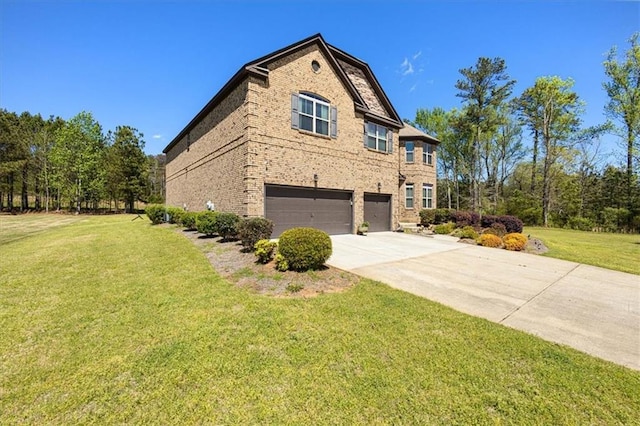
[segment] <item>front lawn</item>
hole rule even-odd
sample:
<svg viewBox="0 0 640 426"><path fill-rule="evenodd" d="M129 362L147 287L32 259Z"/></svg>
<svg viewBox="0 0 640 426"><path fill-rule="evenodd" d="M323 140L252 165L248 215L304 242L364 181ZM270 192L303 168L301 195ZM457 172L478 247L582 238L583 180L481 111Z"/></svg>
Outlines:
<svg viewBox="0 0 640 426"><path fill-rule="evenodd" d="M541 239L550 250L544 255L552 257L630 273L640 275L640 235L632 234L597 233L555 228L527 227L523 232L533 237Z"/></svg>
<svg viewBox="0 0 640 426"><path fill-rule="evenodd" d="M253 294L221 279L198 248L170 227L158 227L124 216L88 217L67 225L50 228L0 244L0 424L122 424L497 424L630 424L640 418L640 373L443 306L366 279L348 291L304 299L282 299Z"/></svg>

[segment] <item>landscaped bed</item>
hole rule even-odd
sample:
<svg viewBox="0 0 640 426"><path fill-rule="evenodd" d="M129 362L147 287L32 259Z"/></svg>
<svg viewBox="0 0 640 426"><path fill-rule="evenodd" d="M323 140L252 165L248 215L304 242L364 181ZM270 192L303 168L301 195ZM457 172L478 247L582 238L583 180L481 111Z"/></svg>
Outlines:
<svg viewBox="0 0 640 426"><path fill-rule="evenodd" d="M0 244L0 424L76 424L81 423L180 424L631 424L640 418L640 373L484 320L475 318L373 281L362 280L345 291L308 298L272 298L238 286L217 274L201 249L170 227L152 226L131 216L89 217ZM22 217L0 217L0 228L17 225ZM212 252L225 245L202 239Z"/></svg>

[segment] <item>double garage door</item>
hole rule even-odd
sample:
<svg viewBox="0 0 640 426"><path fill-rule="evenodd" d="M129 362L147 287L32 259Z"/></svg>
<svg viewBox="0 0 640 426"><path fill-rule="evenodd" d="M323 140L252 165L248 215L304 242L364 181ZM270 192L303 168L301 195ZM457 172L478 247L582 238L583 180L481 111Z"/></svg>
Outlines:
<svg viewBox="0 0 640 426"><path fill-rule="evenodd" d="M296 227L311 227L323 230L329 234L348 234L353 232L352 192L311 188L268 185L265 188L265 217L275 222L272 237L278 237L284 230ZM370 222L370 231L377 231L390 230L390 196L375 194L365 194L365 220Z"/></svg>

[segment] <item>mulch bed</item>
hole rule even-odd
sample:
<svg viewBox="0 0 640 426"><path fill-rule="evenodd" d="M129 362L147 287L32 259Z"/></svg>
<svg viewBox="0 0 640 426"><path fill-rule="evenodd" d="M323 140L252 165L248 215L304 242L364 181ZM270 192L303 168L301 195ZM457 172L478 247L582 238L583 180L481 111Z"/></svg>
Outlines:
<svg viewBox="0 0 640 426"><path fill-rule="evenodd" d="M273 262L266 264L257 263L257 257L252 253L244 252L242 246L239 241L224 241L219 237L206 237L194 231L185 231L177 229L179 233L187 238L204 252L209 261L218 274L239 287L249 289L259 294L275 297L300 298L314 297L321 294L345 291L359 282L360 278L348 272L327 266L320 270L304 272L285 271L281 272L276 270Z"/></svg>

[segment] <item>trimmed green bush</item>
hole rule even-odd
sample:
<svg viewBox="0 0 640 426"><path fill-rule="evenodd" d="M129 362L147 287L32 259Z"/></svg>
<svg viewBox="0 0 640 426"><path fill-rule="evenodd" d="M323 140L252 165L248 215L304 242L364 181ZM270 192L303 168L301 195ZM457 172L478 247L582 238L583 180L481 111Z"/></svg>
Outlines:
<svg viewBox="0 0 640 426"><path fill-rule="evenodd" d="M210 236L217 234L216 222L218 213L211 211L205 211L203 212L199 212L196 217L196 228L198 232Z"/></svg>
<svg viewBox="0 0 640 426"><path fill-rule="evenodd" d="M275 266L276 270L283 272L288 270L289 266L287 261L283 255L279 253L277 253L275 257Z"/></svg>
<svg viewBox="0 0 640 426"><path fill-rule="evenodd" d="M146 206L145 211L146 214L153 224L159 224L164 222L165 210L165 206L158 204L152 204Z"/></svg>
<svg viewBox="0 0 640 426"><path fill-rule="evenodd" d="M215 225L216 231L224 240L228 240L232 239L236 237L238 232L237 228L240 221L240 217L234 213L229 213L221 212L217 214Z"/></svg>
<svg viewBox="0 0 640 426"><path fill-rule="evenodd" d="M436 211L435 209L423 209L419 212L420 220L420 224L425 227L435 223L435 219Z"/></svg>
<svg viewBox="0 0 640 426"><path fill-rule="evenodd" d="M434 225L435 224L441 224L449 222L451 219L451 213L454 211L446 208L438 208L440 209L435 209Z"/></svg>
<svg viewBox="0 0 640 426"><path fill-rule="evenodd" d="M524 250L527 244L528 240L526 236L521 233L510 233L504 236L503 241L505 249L513 251L520 251Z"/></svg>
<svg viewBox="0 0 640 426"><path fill-rule="evenodd" d="M303 271L317 269L323 266L327 259L331 256L332 250L332 245L330 237L326 232L312 228L293 228L282 233L279 239L278 250L286 260L290 269L298 271Z"/></svg>
<svg viewBox="0 0 640 426"><path fill-rule="evenodd" d="M174 224L182 224L182 216L183 216L185 212L182 208L173 206L169 206L165 208L168 215L168 219L169 223Z"/></svg>
<svg viewBox="0 0 640 426"><path fill-rule="evenodd" d="M185 211L182 215L181 222L185 229L190 230L196 229L196 223L197 213L193 212L187 212Z"/></svg>
<svg viewBox="0 0 640 426"><path fill-rule="evenodd" d="M479 236L478 232L472 227L474 226L465 226L464 228L460 228L455 230L453 235L459 238L465 238L472 239L476 240Z"/></svg>
<svg viewBox="0 0 640 426"><path fill-rule="evenodd" d="M482 234L478 239L478 244L482 246L487 247L497 248L502 247L503 243L502 239L498 236L493 234Z"/></svg>
<svg viewBox="0 0 640 426"><path fill-rule="evenodd" d="M254 247L255 251L254 253L258 259L259 262L265 264L271 261L274 255L275 251L277 247L277 242L272 242L266 239L262 239L257 242Z"/></svg>
<svg viewBox="0 0 640 426"><path fill-rule="evenodd" d="M455 228L455 224L451 222L443 224L435 225L434 232L437 234L447 235L452 233Z"/></svg>
<svg viewBox="0 0 640 426"><path fill-rule="evenodd" d="M265 239L267 240L271 238L273 227L273 221L263 218L257 217L255 218L250 218L242 220L238 225L238 236L241 241L243 247L253 249L258 241Z"/></svg>

